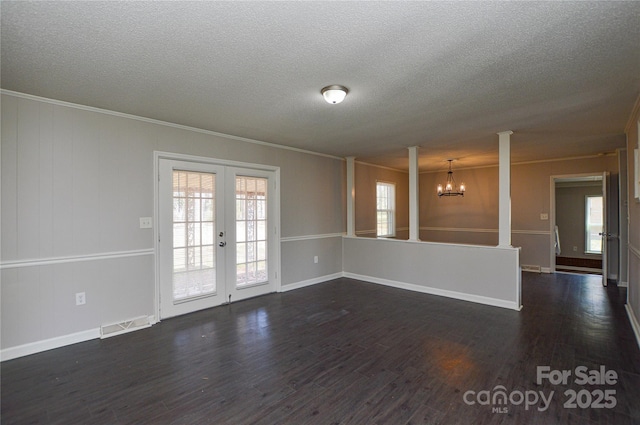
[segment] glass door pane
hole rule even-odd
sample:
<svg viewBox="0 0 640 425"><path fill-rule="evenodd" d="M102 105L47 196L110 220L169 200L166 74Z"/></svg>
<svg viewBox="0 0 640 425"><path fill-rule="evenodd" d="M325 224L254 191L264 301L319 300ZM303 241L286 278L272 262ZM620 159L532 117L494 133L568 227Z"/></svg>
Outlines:
<svg viewBox="0 0 640 425"><path fill-rule="evenodd" d="M173 296L174 302L180 302L192 298L210 295L216 293L216 256L215 241L216 228L215 195L216 175L211 173L177 170L173 170Z"/></svg>
<svg viewBox="0 0 640 425"><path fill-rule="evenodd" d="M263 283L269 280L267 265L268 254L267 249L267 195L268 179L259 177L236 176L235 202L236 234L236 287L240 288Z"/></svg>
<svg viewBox="0 0 640 425"><path fill-rule="evenodd" d="M603 196L586 196L586 244L585 253L601 254L603 245Z"/></svg>

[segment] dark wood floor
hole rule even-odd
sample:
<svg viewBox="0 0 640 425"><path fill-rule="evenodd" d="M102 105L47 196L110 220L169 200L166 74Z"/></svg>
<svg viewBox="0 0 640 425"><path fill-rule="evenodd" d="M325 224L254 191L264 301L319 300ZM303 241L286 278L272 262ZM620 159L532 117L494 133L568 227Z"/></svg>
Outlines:
<svg viewBox="0 0 640 425"><path fill-rule="evenodd" d="M169 320L144 330L104 340L96 340L1 363L1 424L332 424L640 424L640 353L624 310L625 290L613 286L603 289L597 276L523 274L523 310L519 312L411 292L345 279L341 279L286 293L274 294ZM536 366L573 371L578 365L597 370L602 365L618 374L616 385L576 385L572 377L566 385L536 382ZM595 390L615 390L615 408L566 408L565 390L588 391L581 398L583 405ZM463 399L475 400L470 391L495 393L499 384L515 402L504 405L468 405ZM542 402L528 408L516 401L529 390L553 396L546 411ZM507 408L507 413L492 412L492 407Z"/></svg>

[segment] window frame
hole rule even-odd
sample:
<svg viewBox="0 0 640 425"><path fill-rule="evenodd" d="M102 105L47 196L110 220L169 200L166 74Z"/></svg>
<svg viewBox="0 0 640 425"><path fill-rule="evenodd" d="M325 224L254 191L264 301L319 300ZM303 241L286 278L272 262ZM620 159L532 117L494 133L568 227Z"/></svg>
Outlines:
<svg viewBox="0 0 640 425"><path fill-rule="evenodd" d="M376 201L376 237L381 238L392 238L396 236L396 183L394 182L376 180L376 190L375 195ZM379 200L378 191L380 186L384 186L386 188L388 195L386 198L391 205L387 205L388 208L379 208L378 198ZM386 226L389 231L387 233L381 234L380 229L383 227L379 219L380 213L385 213L389 219L386 222Z"/></svg>

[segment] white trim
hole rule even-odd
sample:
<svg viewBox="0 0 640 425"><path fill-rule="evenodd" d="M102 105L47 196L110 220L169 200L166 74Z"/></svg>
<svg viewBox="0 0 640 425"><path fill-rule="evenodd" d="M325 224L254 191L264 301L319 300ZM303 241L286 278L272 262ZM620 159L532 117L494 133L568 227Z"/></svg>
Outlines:
<svg viewBox="0 0 640 425"><path fill-rule="evenodd" d="M639 260L640 258L640 250L632 245L630 244L628 244L628 251L635 255Z"/></svg>
<svg viewBox="0 0 640 425"><path fill-rule="evenodd" d="M497 233L499 229L493 229L471 228L464 228L442 227L420 227L420 230L429 231L438 231L459 232L482 233Z"/></svg>
<svg viewBox="0 0 640 425"><path fill-rule="evenodd" d="M498 246L510 247L512 244L512 240L511 193L511 154L510 137L513 133L512 130L498 132L499 142L498 193Z"/></svg>
<svg viewBox="0 0 640 425"><path fill-rule="evenodd" d="M342 272L332 274L318 277L306 280L284 285L281 286L279 292L286 292L306 287L336 279L344 277L344 273Z"/></svg>
<svg viewBox="0 0 640 425"><path fill-rule="evenodd" d="M549 257L550 271L553 273L556 269L555 235L556 217L556 180L561 179L575 178L598 177L602 180L603 188L603 199L606 205L606 195L605 190L606 178L605 173L582 173L551 175L549 177L549 195L550 199L549 206Z"/></svg>
<svg viewBox="0 0 640 425"><path fill-rule="evenodd" d="M618 287L628 287L628 282L624 281L620 281L619 283L618 281Z"/></svg>
<svg viewBox="0 0 640 425"><path fill-rule="evenodd" d="M287 242L300 241L320 239L333 238L338 237L342 237L345 233L331 233L329 234L304 235L303 236L281 237L280 240L282 242Z"/></svg>
<svg viewBox="0 0 640 425"><path fill-rule="evenodd" d="M35 342L7 348L0 351L0 361L5 361L33 354L65 346L100 338L100 328L97 328L88 330Z"/></svg>
<svg viewBox="0 0 640 425"><path fill-rule="evenodd" d="M640 324L637 319L632 309L629 304L625 304L625 308L627 312L628 317L636 338L636 342L640 348Z"/></svg>
<svg viewBox="0 0 640 425"><path fill-rule="evenodd" d="M344 272L344 277L381 285L433 295L442 296L455 299L504 308L520 311L522 307L513 302L487 297L435 288L408 283L390 280L374 277L346 272Z"/></svg>
<svg viewBox="0 0 640 425"><path fill-rule="evenodd" d="M508 247L488 245L471 244L455 243L441 242L425 241L414 241L391 238L366 238L369 239L374 239L379 241L393 243L391 242L399 243L418 244L422 244L446 246L453 246L475 248L495 249L502 250L509 250L511 251L515 250L519 251L521 249L518 247ZM343 235L343 238L348 239L361 239L357 237L351 237L347 235Z"/></svg>
<svg viewBox="0 0 640 425"><path fill-rule="evenodd" d="M346 158L346 214L347 234L351 236L355 235L355 157L351 156Z"/></svg>
<svg viewBox="0 0 640 425"><path fill-rule="evenodd" d="M242 162L238 161L215 158L196 155L185 154L162 151L154 151L154 163L158 164L159 159L163 159L189 162L199 164L216 165L266 171L278 171L281 167L263 164Z"/></svg>
<svg viewBox="0 0 640 425"><path fill-rule="evenodd" d="M274 240L272 250L272 261L273 267L269 267L273 272L274 292L279 292L281 287L281 275L282 267L280 230L281 232L280 189L280 167L256 163L249 163L216 158L162 151L153 151L154 191L154 222L160 224L160 160L189 162L195 164L201 164L227 167L229 169L240 168L269 173L273 173L274 188L271 195L271 204L275 210L271 211L274 228ZM159 225L155 225L154 230L154 252L158 253L155 258L154 295L154 309L156 317L161 318L161 287L160 242Z"/></svg>
<svg viewBox="0 0 640 425"><path fill-rule="evenodd" d="M541 271L542 273L546 273L548 274L552 273L551 268L549 267L541 267Z"/></svg>
<svg viewBox="0 0 640 425"><path fill-rule="evenodd" d="M512 234L521 234L536 235L540 235L547 236L551 234L551 232L547 230L511 230Z"/></svg>
<svg viewBox="0 0 640 425"><path fill-rule="evenodd" d="M431 231L443 231L458 232L481 233L498 233L498 229L469 228L462 228L440 227L420 227L420 230ZM511 234L517 234L540 235L548 236L551 233L547 230L518 230L512 229Z"/></svg>
<svg viewBox="0 0 640 425"><path fill-rule="evenodd" d="M156 252L151 247L150 249L146 249L100 253L73 256L53 257L38 259L32 259L8 261L0 263L0 269L8 269L26 267L31 267L49 265L68 263L76 262L91 261L106 260L118 258L152 255Z"/></svg>
<svg viewBox="0 0 640 425"><path fill-rule="evenodd" d="M369 163L361 161L354 161L355 164L383 169L391 171L398 172L406 174L408 174L408 171L406 170L397 169L395 168L381 165Z"/></svg>
<svg viewBox="0 0 640 425"><path fill-rule="evenodd" d="M175 128L228 139L280 149L287 150L345 161L344 158L318 152L282 145L242 137L184 125L153 119L120 112L114 111L83 105L17 92L4 89L0 89L0 93L15 97L38 101L55 105L104 114L149 123Z"/></svg>

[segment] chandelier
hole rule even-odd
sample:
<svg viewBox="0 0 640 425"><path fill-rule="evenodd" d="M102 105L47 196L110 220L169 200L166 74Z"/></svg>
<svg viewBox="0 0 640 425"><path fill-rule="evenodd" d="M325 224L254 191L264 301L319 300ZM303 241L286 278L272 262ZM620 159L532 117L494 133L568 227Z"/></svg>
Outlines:
<svg viewBox="0 0 640 425"><path fill-rule="evenodd" d="M453 173L451 165L453 160L449 158L449 167L447 175L446 183L443 189L443 185L439 184L437 187L437 194L439 197L446 196L464 196L466 188L463 182L458 188L453 177Z"/></svg>

